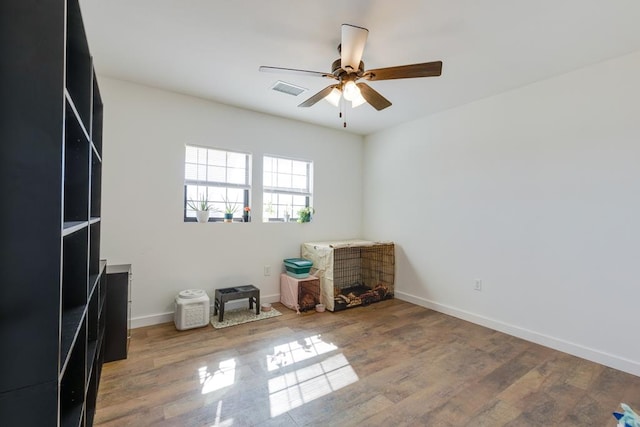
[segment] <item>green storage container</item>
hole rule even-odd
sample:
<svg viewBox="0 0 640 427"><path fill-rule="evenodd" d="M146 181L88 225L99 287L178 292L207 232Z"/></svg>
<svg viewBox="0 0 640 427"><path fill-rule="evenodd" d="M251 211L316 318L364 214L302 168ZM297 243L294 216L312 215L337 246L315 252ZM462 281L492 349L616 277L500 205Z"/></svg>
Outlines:
<svg viewBox="0 0 640 427"><path fill-rule="evenodd" d="M312 261L302 258L290 258L288 259L284 259L284 263L287 274L292 277L300 279L301 278L305 278L309 276L309 273L313 263Z"/></svg>

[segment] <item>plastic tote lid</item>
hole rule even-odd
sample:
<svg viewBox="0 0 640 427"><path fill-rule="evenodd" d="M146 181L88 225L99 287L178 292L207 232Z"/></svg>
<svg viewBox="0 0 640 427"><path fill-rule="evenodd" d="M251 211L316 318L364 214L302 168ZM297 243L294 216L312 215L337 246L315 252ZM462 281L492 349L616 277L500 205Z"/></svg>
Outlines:
<svg viewBox="0 0 640 427"><path fill-rule="evenodd" d="M198 298L204 296L205 293L204 290L198 289L188 289L180 292L178 296L183 299L189 299Z"/></svg>
<svg viewBox="0 0 640 427"><path fill-rule="evenodd" d="M285 264L289 263L287 264L293 265L297 267L311 267L314 263L310 260L302 258L290 258L288 259L284 259Z"/></svg>

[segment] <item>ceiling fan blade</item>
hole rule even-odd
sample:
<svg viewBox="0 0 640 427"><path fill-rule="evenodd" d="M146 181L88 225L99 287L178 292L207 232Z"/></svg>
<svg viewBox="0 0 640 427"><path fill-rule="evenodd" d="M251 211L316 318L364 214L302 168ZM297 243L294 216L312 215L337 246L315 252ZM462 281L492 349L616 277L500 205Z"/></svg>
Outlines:
<svg viewBox="0 0 640 427"><path fill-rule="evenodd" d="M341 45L341 68L347 70L347 67L351 67L352 69L357 71L359 68L369 31L365 28L355 26L348 24L342 24Z"/></svg>
<svg viewBox="0 0 640 427"><path fill-rule="evenodd" d="M260 66L259 71L263 72L280 73L284 73L301 75L321 77L326 77L330 78L335 79L334 75L330 73L313 71L295 69L276 67L264 66Z"/></svg>
<svg viewBox="0 0 640 427"><path fill-rule="evenodd" d="M382 110L392 105L390 101L385 98L379 93L365 83L356 83L359 89L363 98L378 111Z"/></svg>
<svg viewBox="0 0 640 427"><path fill-rule="evenodd" d="M411 78L426 77L440 76L442 69L442 61L424 63L400 66L368 70L362 77L370 81Z"/></svg>
<svg viewBox="0 0 640 427"><path fill-rule="evenodd" d="M313 106L313 105L326 97L332 90L338 86L339 85L330 85L306 100L302 103L297 106L300 107L309 107Z"/></svg>

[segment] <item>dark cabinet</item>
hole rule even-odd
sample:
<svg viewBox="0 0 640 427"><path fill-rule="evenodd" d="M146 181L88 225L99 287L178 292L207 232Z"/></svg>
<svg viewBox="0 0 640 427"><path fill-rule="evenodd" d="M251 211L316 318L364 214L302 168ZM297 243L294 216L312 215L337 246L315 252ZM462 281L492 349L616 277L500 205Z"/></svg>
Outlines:
<svg viewBox="0 0 640 427"><path fill-rule="evenodd" d="M100 194L102 163L102 124L103 108L77 0L2 0L0 6L0 51L5 59L0 67L0 192L2 199L0 214L0 376L0 426L91 426L103 353L104 322L99 321L104 305L104 272L106 263L100 260Z"/></svg>
<svg viewBox="0 0 640 427"><path fill-rule="evenodd" d="M126 359L130 335L130 327L131 281L132 273L130 264L112 265L107 266L106 283L107 281L106 298L107 302L106 315L105 338L104 343L105 349L104 362Z"/></svg>

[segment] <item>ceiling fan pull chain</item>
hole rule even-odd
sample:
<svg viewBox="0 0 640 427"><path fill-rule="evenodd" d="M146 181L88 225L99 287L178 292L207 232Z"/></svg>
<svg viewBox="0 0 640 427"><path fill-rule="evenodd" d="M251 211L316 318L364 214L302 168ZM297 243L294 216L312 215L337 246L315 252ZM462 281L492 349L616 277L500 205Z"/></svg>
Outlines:
<svg viewBox="0 0 640 427"><path fill-rule="evenodd" d="M345 128L347 127L346 118L346 110L347 112L346 104L346 100L344 100L344 97L342 97L343 99L342 105L344 112L342 116L343 118L343 127Z"/></svg>

